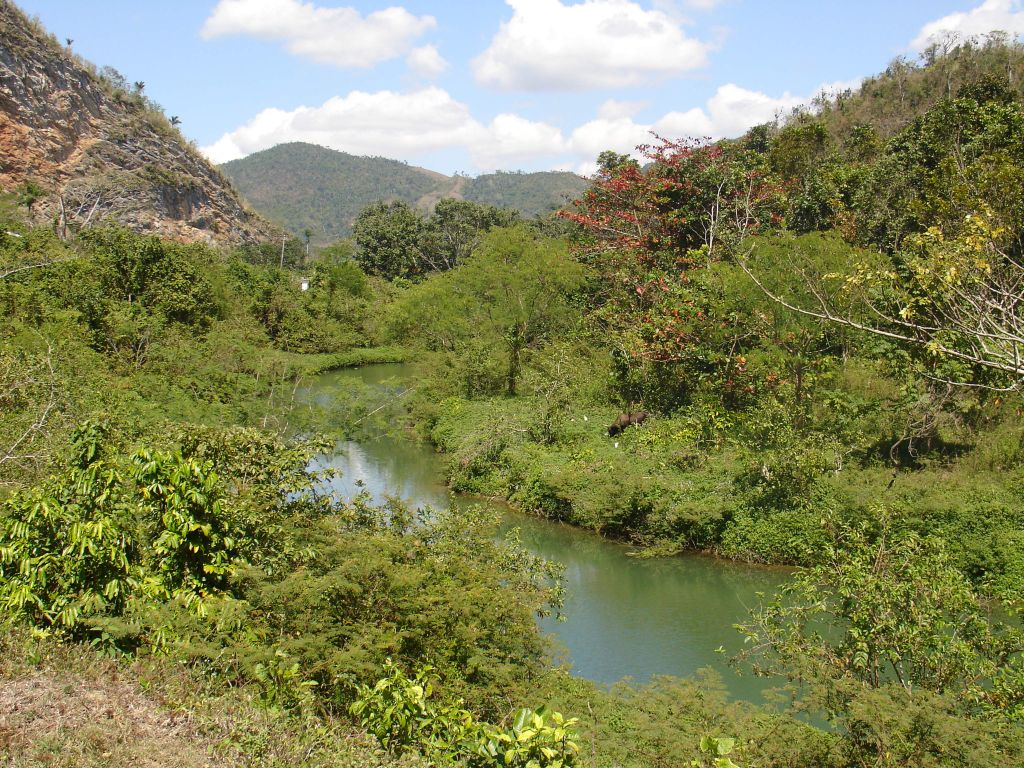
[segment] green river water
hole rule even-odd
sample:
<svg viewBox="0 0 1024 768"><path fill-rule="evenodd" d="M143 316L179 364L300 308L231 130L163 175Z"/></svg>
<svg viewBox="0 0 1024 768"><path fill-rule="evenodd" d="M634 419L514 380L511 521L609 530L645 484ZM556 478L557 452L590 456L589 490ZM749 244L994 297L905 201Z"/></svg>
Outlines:
<svg viewBox="0 0 1024 768"><path fill-rule="evenodd" d="M786 578L785 571L747 566L698 555L648 559L629 557L629 547L571 527L519 513L496 501L482 501L501 510L508 527L519 527L522 544L531 551L565 566L565 620L540 619L541 630L555 636L556 645L575 674L602 683L614 683L625 677L643 683L653 675L689 676L708 666L721 674L732 696L758 702L767 683L748 674L740 676L727 665L728 656L741 646L741 636L732 626L745 618L748 609L759 602L759 592L770 596ZM449 492L444 481L444 459L429 447L399 436L384 434L357 441L343 441L321 463L341 471L333 489L346 498L365 488L379 500L386 494L400 497L418 507L441 508L468 501ZM380 390L382 402L408 386L409 369L404 365L388 364L336 371L318 377L309 391L320 399L339 388L368 385Z"/></svg>

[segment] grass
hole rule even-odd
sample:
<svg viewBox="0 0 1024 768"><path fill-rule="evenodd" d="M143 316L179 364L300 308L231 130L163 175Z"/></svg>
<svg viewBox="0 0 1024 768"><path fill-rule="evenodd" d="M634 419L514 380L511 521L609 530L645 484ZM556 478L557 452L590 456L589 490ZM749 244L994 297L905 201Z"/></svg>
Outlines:
<svg viewBox="0 0 1024 768"><path fill-rule="evenodd" d="M0 765L12 768L159 768L241 767L370 768L417 765L413 758L395 759L383 753L370 738L344 720L323 712L280 712L261 706L257 688L212 678L166 659L150 658L130 661L102 658L91 648L32 638L25 630L5 628L0 644Z"/></svg>
<svg viewBox="0 0 1024 768"><path fill-rule="evenodd" d="M562 521L663 552L697 548L733 559L784 564L810 564L827 542L822 520L872 521L885 514L895 526L942 538L955 562L983 588L1004 595L1024 593L1024 560L1016 553L1024 524L1020 427L1012 421L990 429L976 447L958 457L899 472L894 480L892 468L869 458L846 461L841 467L801 467L802 453L771 454L744 447L740 439L722 439L722 429L709 428L700 409L654 418L611 439L605 431L618 412L608 407L576 406L559 412L545 441L542 400L524 396L481 400L447 399L430 406L429 437L449 458L449 482L456 490L506 499L524 511ZM801 471L810 476L787 495L764 483L759 463L772 462L772 476Z"/></svg>
<svg viewBox="0 0 1024 768"><path fill-rule="evenodd" d="M336 353L301 355L306 375L313 375L343 368L356 367L373 364L406 362L409 358L410 354L409 350L396 346L382 346L378 347L356 348Z"/></svg>

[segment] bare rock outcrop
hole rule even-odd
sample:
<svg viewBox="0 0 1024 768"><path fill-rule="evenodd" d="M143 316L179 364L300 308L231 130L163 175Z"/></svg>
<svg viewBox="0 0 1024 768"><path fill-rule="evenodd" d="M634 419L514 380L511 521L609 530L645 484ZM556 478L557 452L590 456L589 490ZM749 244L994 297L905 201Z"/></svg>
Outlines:
<svg viewBox="0 0 1024 768"><path fill-rule="evenodd" d="M107 221L179 241L228 245L277 238L281 233L245 204L227 178L192 146L153 103L111 69L101 71L72 53L7 0L0 0L0 189L9 191L31 183L42 195L30 208L35 223L51 223L62 235Z"/></svg>

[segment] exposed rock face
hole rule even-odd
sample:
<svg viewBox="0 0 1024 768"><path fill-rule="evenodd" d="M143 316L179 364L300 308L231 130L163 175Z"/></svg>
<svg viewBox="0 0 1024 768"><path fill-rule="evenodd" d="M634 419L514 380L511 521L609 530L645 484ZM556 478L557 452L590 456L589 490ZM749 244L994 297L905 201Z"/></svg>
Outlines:
<svg viewBox="0 0 1024 768"><path fill-rule="evenodd" d="M8 191L30 181L43 189L45 195L31 207L36 223L51 223L62 233L108 221L180 241L225 244L260 241L280 236L276 229L245 205L228 180L190 145L158 110L137 91L129 88L113 73L102 74L67 50L7 0L0 0L0 188Z"/></svg>

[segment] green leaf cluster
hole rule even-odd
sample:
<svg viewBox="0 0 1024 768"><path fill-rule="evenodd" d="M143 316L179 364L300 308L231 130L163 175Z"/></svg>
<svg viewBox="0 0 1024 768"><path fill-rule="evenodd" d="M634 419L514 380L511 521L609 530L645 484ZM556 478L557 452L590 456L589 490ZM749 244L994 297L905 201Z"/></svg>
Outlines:
<svg viewBox="0 0 1024 768"><path fill-rule="evenodd" d="M361 685L350 710L364 728L376 736L383 746L393 752L413 750L432 760L478 768L497 766L508 768L569 768L577 764L579 747L573 740L577 720L564 718L559 712L550 712L545 708L520 710L511 726L504 729L476 719L472 713L458 705L441 704L431 699L433 690L429 677L432 670L429 666L420 668L411 679L389 660L385 664L385 676L374 685Z"/></svg>

